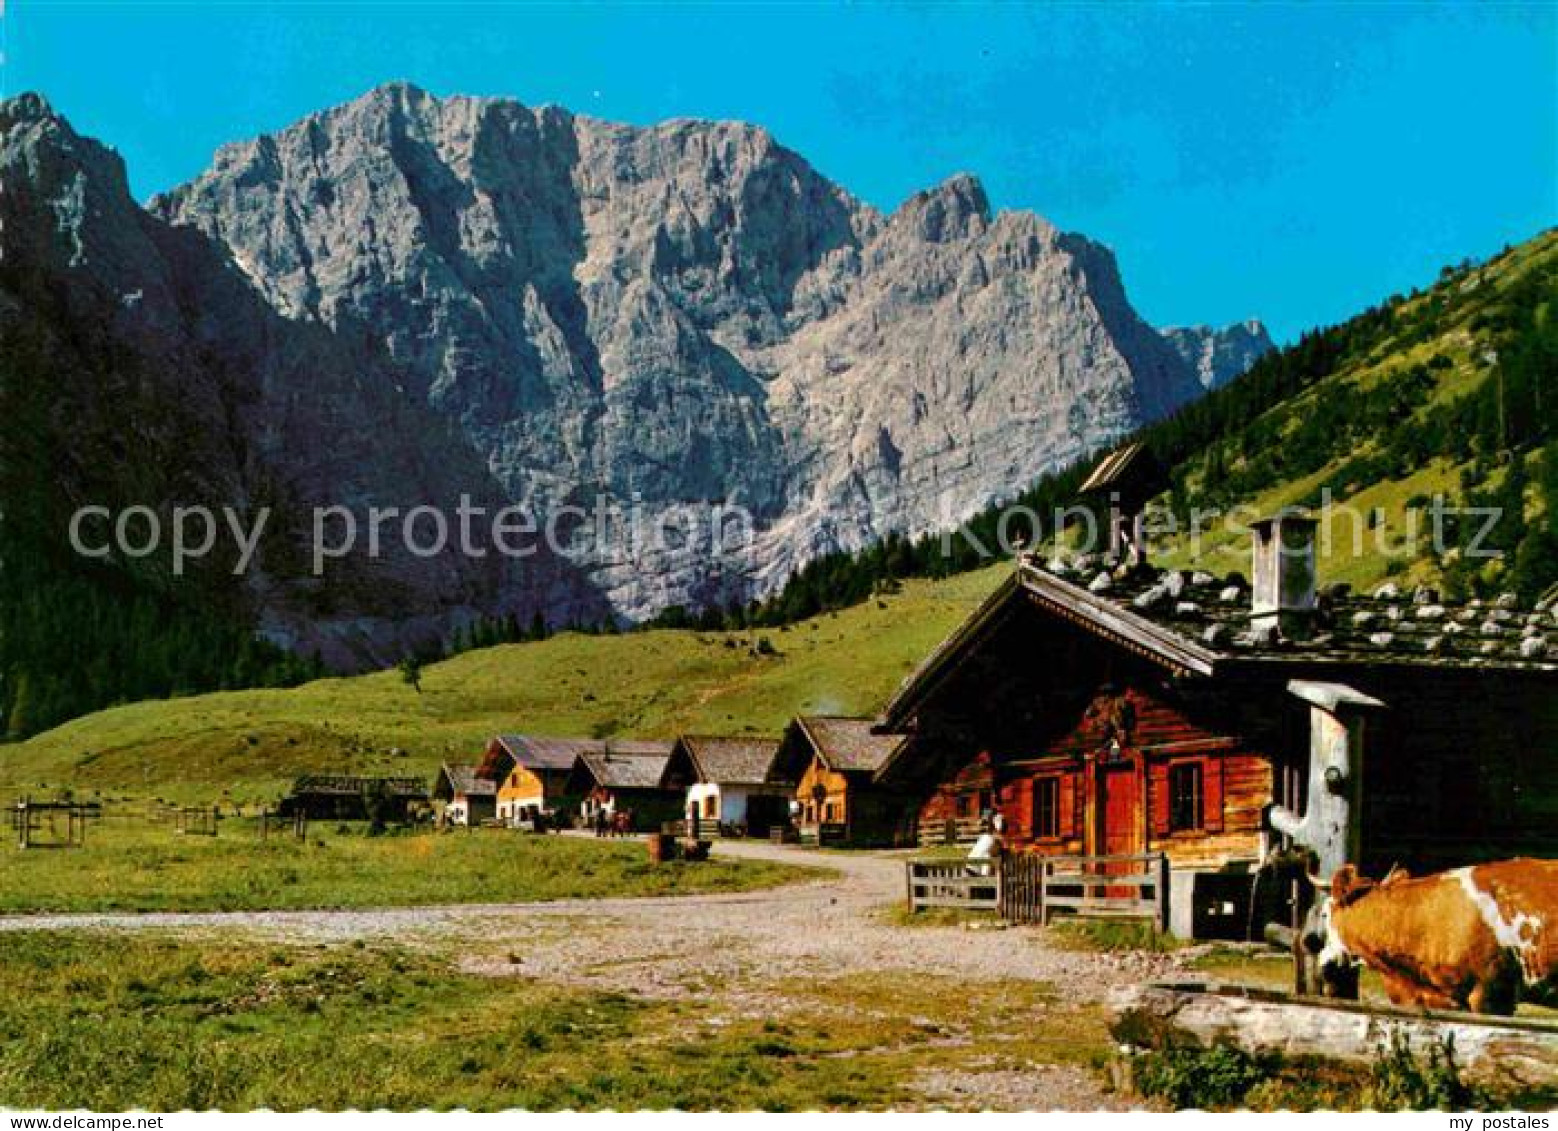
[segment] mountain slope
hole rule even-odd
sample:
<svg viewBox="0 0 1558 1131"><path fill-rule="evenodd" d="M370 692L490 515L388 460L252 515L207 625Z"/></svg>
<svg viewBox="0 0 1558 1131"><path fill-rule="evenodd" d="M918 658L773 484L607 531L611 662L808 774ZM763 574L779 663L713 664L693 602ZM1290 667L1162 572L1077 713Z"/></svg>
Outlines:
<svg viewBox="0 0 1558 1131"><path fill-rule="evenodd" d="M344 663L361 662L364 643L390 629L395 639L441 639L445 617L502 607L568 607L567 571L535 565L540 591L524 606L525 581L451 555L424 561L391 546L379 560L355 553L323 579L307 577L312 508L338 502L410 504L468 491L478 499L498 496L482 465L441 418L398 392L392 363L320 327L283 319L267 306L221 252L197 233L170 227L133 204L118 156L76 133L40 99L25 96L0 105L0 221L5 242L0 260L0 552L7 580L0 592L0 731L27 731L108 701L254 681L258 664L286 668L275 651L250 644L257 623L276 641ZM218 540L216 553L174 577L168 555L85 558L67 543L70 516L87 504L110 510L151 506L166 525L172 506L226 508L251 529L262 507L271 513L254 567L240 584L231 540ZM85 528L94 545L109 538L106 523ZM587 587L575 584L577 606L590 609Z"/></svg>
<svg viewBox="0 0 1558 1131"><path fill-rule="evenodd" d="M118 155L75 132L36 95L0 103L0 408L0 565L0 732L27 733L80 710L123 699L299 677L275 646L352 670L434 650L475 619L568 624L642 618L668 606L717 607L776 590L801 562L893 533L935 530L1201 393L1197 372L1129 307L1111 254L1028 213L993 214L978 181L958 176L885 215L857 202L755 126L679 121L641 130L497 100L443 99L396 84L267 137L221 150L211 172L144 209L131 200ZM317 575L310 560L320 508L348 507L362 535L370 509L436 507L449 518L465 498L487 511L524 503L541 524L578 506L588 517L562 526L564 546L522 559L415 551L393 533L376 554L359 548ZM165 554L85 560L65 543L69 515L82 506L229 509L244 527L269 514L255 567L238 580L232 544L177 578ZM728 555L710 554L709 505L736 504L753 516L754 538ZM669 524L686 538L634 537Z"/></svg>
<svg viewBox="0 0 1558 1131"><path fill-rule="evenodd" d="M758 654L755 635L662 630L613 636L566 633L545 641L483 649L425 667L419 694L393 672L322 680L294 689L241 691L124 706L87 716L24 743L0 748L0 795L65 787L114 795L146 794L208 803L220 793L244 803L274 799L299 772L414 773L431 778L441 761L471 761L495 732L654 737L682 732L776 734L797 713L870 713L879 709L909 670L989 593L1011 567L1000 566L939 583L916 582L881 600L770 632L773 653Z"/></svg>
<svg viewBox="0 0 1558 1131"><path fill-rule="evenodd" d="M1558 403L1558 232L1548 231L1485 262L1448 267L1427 290L1393 298L1351 321L1258 362L1245 377L1142 434L1173 469L1174 490L1164 499L1182 519L1195 507L1229 510L1240 505L1266 514L1282 506L1331 507L1331 543L1321 551L1325 579L1365 585L1396 576L1442 584L1458 594L1488 594L1511 587L1533 601L1558 578L1558 449L1554 408ZM1205 568L1247 568L1243 532L1219 526L1201 543L1199 556ZM1498 557L1469 556L1483 520L1463 507L1501 511L1484 542ZM1171 560L1187 562L1197 555L1188 537L1170 540ZM1436 496L1448 510L1441 541L1434 538Z"/></svg>
<svg viewBox="0 0 1558 1131"><path fill-rule="evenodd" d="M643 130L496 99L438 98L396 83L268 137L222 149L209 173L152 203L157 214L220 240L280 314L383 340L429 406L457 423L512 498L546 508L599 494L642 501L651 519L687 505L731 501L750 510L759 529L755 545L712 572L703 542L682 549L579 540L585 571L623 615L641 618L668 604L704 605L767 591L815 553L859 547L889 531L933 530L1200 394L1200 380L1171 345L1131 311L1109 252L1026 213L993 214L976 180L958 176L885 216L853 199L755 126L682 120Z"/></svg>
<svg viewBox="0 0 1558 1131"><path fill-rule="evenodd" d="M1551 406L1558 402L1558 232L1548 231L1485 262L1446 268L1432 288L1388 300L1340 325L1307 333L1295 345L1263 355L1245 374L1164 420L1135 433L1169 470L1173 488L1154 501L1151 540L1158 564L1216 571L1250 571L1247 519L1288 506L1319 508L1329 496L1331 519L1321 510L1321 579L1370 586L1389 577L1444 585L1457 595L1491 595L1512 587L1533 603L1558 579L1558 453ZM953 538L887 539L860 553L827 555L811 562L759 608L742 612L742 623L771 625L860 602L898 578L947 576L979 568L1001 544L1053 542L1055 516L1079 504L1079 490L1098 460L1090 456L1052 474L968 521ZM1467 552L1485 517L1457 508L1497 508L1504 516L1482 541L1499 556L1474 558ZM1446 511L1443 545L1433 542L1434 499L1442 495ZM1076 550L1075 528L1062 539L1062 549ZM1038 515L1043 529L1036 540L1028 516Z"/></svg>

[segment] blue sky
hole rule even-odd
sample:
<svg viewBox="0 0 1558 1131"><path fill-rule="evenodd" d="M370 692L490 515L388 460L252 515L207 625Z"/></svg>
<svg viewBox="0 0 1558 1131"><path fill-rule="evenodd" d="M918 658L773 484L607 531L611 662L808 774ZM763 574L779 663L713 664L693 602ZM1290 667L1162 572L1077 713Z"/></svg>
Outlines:
<svg viewBox="0 0 1558 1131"><path fill-rule="evenodd" d="M885 208L959 170L978 174L998 208L1031 209L1115 248L1134 304L1157 325L1262 317L1282 340L1432 278L1443 262L1488 254L1558 222L1558 8L1551 5L1273 4L982 6L394 4L75 4L4 0L4 93L41 90L78 128L118 147L141 197L197 174L221 142L256 135L392 79L409 79L436 93L497 94L639 124L679 115L756 121L856 195Z"/></svg>

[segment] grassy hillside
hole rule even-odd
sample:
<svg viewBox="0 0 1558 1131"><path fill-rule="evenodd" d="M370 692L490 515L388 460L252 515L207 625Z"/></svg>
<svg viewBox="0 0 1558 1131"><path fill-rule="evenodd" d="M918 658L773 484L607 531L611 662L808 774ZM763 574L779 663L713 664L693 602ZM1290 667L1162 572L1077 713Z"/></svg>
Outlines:
<svg viewBox="0 0 1558 1131"><path fill-rule="evenodd" d="M908 583L901 592L765 634L777 654L757 654L757 634L663 630L617 636L561 635L544 641L482 649L424 668L419 695L394 672L316 681L291 690L254 690L133 704L78 719L21 744L0 747L0 796L70 787L78 792L210 801L226 793L239 803L274 796L299 772L335 770L432 774L442 760L472 761L490 736L500 731L657 737L682 731L775 733L797 712L872 712L879 708L912 666L1006 575L1010 565L997 565L946 581Z"/></svg>
<svg viewBox="0 0 1558 1131"><path fill-rule="evenodd" d="M1265 514L1289 505L1318 507L1327 491L1333 504L1346 508L1322 534L1322 578L1365 586L1392 576L1435 581L1463 591L1515 586L1531 597L1558 573L1551 533L1554 394L1558 386L1558 232L1548 232L1483 264L1447 269L1436 284L1422 293L1392 299L1331 333L1337 338L1297 376L1299 388L1269 407L1244 415L1249 390L1232 389L1145 434L1173 467L1174 489L1166 499L1182 519L1191 506L1246 507ZM1449 506L1504 505L1512 512L1492 536L1508 555L1502 562L1468 563L1451 543L1448 553L1436 553L1428 537L1431 499L1442 494ZM1242 531L1218 527L1195 549L1183 535L1168 541L1168 562L1213 570L1247 569L1248 541Z"/></svg>

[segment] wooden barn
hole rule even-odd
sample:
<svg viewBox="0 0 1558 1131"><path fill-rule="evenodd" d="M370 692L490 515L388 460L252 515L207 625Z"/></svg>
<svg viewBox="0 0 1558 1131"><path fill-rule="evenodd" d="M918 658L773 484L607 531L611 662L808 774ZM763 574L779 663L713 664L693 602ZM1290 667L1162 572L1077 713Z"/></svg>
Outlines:
<svg viewBox="0 0 1558 1131"><path fill-rule="evenodd" d="M664 782L665 771L671 755L672 743L659 741L613 740L596 744L595 748L581 753L570 776L567 793L580 798L586 808L601 808L610 814L626 813L630 815L632 829L639 831L658 828L662 824L683 817L684 790L667 787Z"/></svg>
<svg viewBox="0 0 1558 1131"><path fill-rule="evenodd" d="M892 846L911 843L915 832L913 796L893 785L885 785L877 779L902 744L901 736L875 733L871 719L803 715L793 720L783 736L775 765L775 775L797 781L794 796L799 806L799 823L802 841L870 846Z"/></svg>
<svg viewBox="0 0 1558 1131"><path fill-rule="evenodd" d="M307 775L296 779L289 795L280 802L277 813L287 819L300 812L310 820L362 821L370 819L372 807L379 807L381 819L390 823L402 823L408 820L412 810L428 802L429 796L424 779L404 777L365 777L346 775Z"/></svg>
<svg viewBox="0 0 1558 1131"><path fill-rule="evenodd" d="M1425 870L1520 854L1558 856L1558 670L1547 649L1555 613L1518 609L1511 598L1451 607L1425 588L1406 593L1388 585L1366 598L1339 587L1316 592L1312 521L1288 515L1255 524L1254 580L1158 570L1144 562L1116 569L1023 559L1012 576L912 674L884 712L879 729L909 736L907 749L887 766L880 784L918 792L920 825L934 831L987 809L1001 812L1009 846L1058 857L1164 853L1172 870L1169 915L1177 934L1243 936L1263 922L1263 863L1289 844L1297 819L1332 795L1350 798L1352 832L1345 856L1376 876L1395 864ZM1311 765L1326 766L1325 780L1311 783Z"/></svg>
<svg viewBox="0 0 1558 1131"><path fill-rule="evenodd" d="M436 777L432 796L435 803L441 804L443 820L448 824L474 826L496 818L497 782L479 776L477 766L444 764Z"/></svg>
<svg viewBox="0 0 1558 1131"><path fill-rule="evenodd" d="M511 825L533 810L564 812L572 809L579 799L567 792L570 778L579 757L584 751L603 749L599 740L525 735L499 735L489 741L478 775L496 784L495 811L496 820Z"/></svg>
<svg viewBox="0 0 1558 1131"><path fill-rule="evenodd" d="M779 738L688 736L677 739L664 773L665 787L684 792L684 816L693 824L716 827L723 835L767 836L771 829L790 824L790 805L797 783L778 774L776 766L780 748Z"/></svg>

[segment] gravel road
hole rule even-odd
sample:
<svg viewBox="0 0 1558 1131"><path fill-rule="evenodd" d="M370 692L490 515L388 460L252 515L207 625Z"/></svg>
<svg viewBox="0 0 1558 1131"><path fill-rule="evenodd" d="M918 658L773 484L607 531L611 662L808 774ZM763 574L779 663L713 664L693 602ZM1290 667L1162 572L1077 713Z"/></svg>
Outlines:
<svg viewBox="0 0 1558 1131"><path fill-rule="evenodd" d="M242 934L299 943L393 938L406 944L449 947L462 969L490 976L523 976L653 997L683 997L695 991L731 1016L771 1016L789 1004L776 996L775 983L802 977L866 974L952 975L981 982L1014 979L1046 983L1062 1003L1097 1003L1117 984L1175 973L1176 956L1155 954L1102 955L1059 949L1037 928L971 930L959 927L901 927L886 921L883 912L904 897L901 854L817 853L763 843L719 842L718 855L823 866L817 879L757 892L659 898L578 900L525 904L270 912L37 915L0 917L0 929L153 929L193 934ZM1043 1064L1030 1072L928 1073L922 1083L927 1101L965 1107L976 1094L980 1103L1006 1110L1118 1107L1121 1099L1103 1092L1089 1073L1077 1068Z"/></svg>

